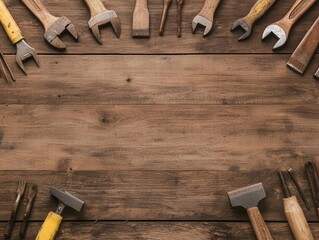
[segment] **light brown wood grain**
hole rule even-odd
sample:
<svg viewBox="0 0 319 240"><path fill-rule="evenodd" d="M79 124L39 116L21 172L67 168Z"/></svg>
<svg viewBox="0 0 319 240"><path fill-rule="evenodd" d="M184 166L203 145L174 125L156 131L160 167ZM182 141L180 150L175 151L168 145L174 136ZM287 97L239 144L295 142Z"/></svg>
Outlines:
<svg viewBox="0 0 319 240"><path fill-rule="evenodd" d="M133 38L134 37L147 37L149 36L150 28L150 19L148 7L148 0L136 0L136 2L133 14L132 33Z"/></svg>
<svg viewBox="0 0 319 240"><path fill-rule="evenodd" d="M199 15L203 17L212 22L214 22L215 10L216 12L218 5L219 7L220 0L204 0L204 4L202 8L198 14Z"/></svg>
<svg viewBox="0 0 319 240"><path fill-rule="evenodd" d="M259 207L254 207L247 209L247 212L253 228L256 236L258 240L273 240L272 236L258 208Z"/></svg>

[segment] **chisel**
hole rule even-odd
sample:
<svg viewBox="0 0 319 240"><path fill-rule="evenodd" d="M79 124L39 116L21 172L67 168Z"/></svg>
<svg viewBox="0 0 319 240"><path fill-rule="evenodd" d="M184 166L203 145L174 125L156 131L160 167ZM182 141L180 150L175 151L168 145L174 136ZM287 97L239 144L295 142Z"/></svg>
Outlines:
<svg viewBox="0 0 319 240"><path fill-rule="evenodd" d="M133 17L132 36L135 37L149 37L150 33L150 24L149 15L148 4L148 0L136 0L135 8L134 10Z"/></svg>

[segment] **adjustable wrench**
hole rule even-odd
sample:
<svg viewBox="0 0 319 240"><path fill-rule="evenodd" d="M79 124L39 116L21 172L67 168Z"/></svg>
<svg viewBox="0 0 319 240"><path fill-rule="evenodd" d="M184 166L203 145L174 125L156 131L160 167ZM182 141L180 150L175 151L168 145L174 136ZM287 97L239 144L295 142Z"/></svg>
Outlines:
<svg viewBox="0 0 319 240"><path fill-rule="evenodd" d="M204 0L204 4L201 10L194 18L192 22L192 27L193 33L194 33L198 24L199 24L205 27L205 29L203 35L204 36L205 36L211 31L213 24L215 12L221 0Z"/></svg>
<svg viewBox="0 0 319 240"><path fill-rule="evenodd" d="M292 7L284 17L280 20L268 26L264 31L262 37L262 39L264 39L271 34L275 35L278 39L277 43L274 45L273 50L275 50L283 46L287 41L290 31L292 27L300 18L306 11L310 9L317 0L296 0L296 1Z"/></svg>
<svg viewBox="0 0 319 240"><path fill-rule="evenodd" d="M23 64L23 61L30 57L33 57L37 65L39 66L38 56L37 55L36 50L27 44L23 37L20 29L2 0L0 0L0 21L9 38L12 43L12 44L16 45L17 50L16 57L16 61L19 66L25 74L27 74L25 68Z"/></svg>
<svg viewBox="0 0 319 240"><path fill-rule="evenodd" d="M247 15L244 17L237 20L233 25L231 29L231 31L233 31L239 27L241 27L245 32L238 40L240 41L245 39L249 37L251 33L254 23L264 15L268 10L275 2L277 0L258 0Z"/></svg>
<svg viewBox="0 0 319 240"><path fill-rule="evenodd" d="M38 18L45 28L45 32L44 36L45 40L53 46L59 49L65 49L66 47L64 43L60 39L58 36L59 35L66 30L76 39L78 39L78 34L75 27L69 19L64 16L59 18L54 16L50 14L44 5L41 0L22 0L22 1L34 15Z"/></svg>

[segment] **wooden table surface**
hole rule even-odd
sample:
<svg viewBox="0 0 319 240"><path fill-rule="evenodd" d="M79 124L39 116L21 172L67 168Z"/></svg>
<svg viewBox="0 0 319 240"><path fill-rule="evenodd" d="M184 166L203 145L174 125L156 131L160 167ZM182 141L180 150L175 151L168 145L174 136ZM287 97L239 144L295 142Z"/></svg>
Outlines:
<svg viewBox="0 0 319 240"><path fill-rule="evenodd" d="M62 37L67 46L67 52L57 52L44 41L42 25L19 0L6 1L9 7L21 28L27 42L38 51L41 65L38 69L33 61L27 61L27 78L17 67L14 60L15 51L1 27L0 44L18 80L11 88L0 80L0 233L3 231L14 201L17 181L22 180L38 184L39 189L26 239L33 239L48 212L56 209L57 203L49 194L49 187L54 186L67 190L86 202L80 214L69 209L64 212L64 219L57 239L157 239L207 240L212 239L255 239L245 211L239 208L231 208L227 195L228 191L262 181L268 197L260 203L260 209L275 239L293 239L284 216L282 202L283 196L276 170L286 170L291 167L296 171L312 207L311 212L304 209L315 238L319 240L319 222L312 203L303 168L304 162L312 160L319 164L319 83L311 77L319 65L319 54L316 55L303 77L296 74L286 67L287 60L318 15L319 5L315 5L294 27L286 47L276 53L272 52L274 37L261 42L261 35L266 26L280 19L292 5L292 1L278 1L268 13L257 23L249 40L240 43L236 41L242 32L230 33L229 29L234 21L247 13L256 0L223 0L217 12L212 34L203 39L201 30L191 34L191 20L201 8L203 0L188 0L184 4L182 38L177 38L176 5L172 3L164 36L157 36L162 9L162 0L150 0L151 39L131 39L132 12L136 1L117 0L104 2L118 13L122 26L122 36L118 40L110 27L102 28L103 46L97 43L88 28L89 12L82 0L44 0L45 4L51 13L58 16L65 15L74 22L81 36L77 43L67 34ZM24 200L15 227L13 239L17 238L26 199Z"/></svg>

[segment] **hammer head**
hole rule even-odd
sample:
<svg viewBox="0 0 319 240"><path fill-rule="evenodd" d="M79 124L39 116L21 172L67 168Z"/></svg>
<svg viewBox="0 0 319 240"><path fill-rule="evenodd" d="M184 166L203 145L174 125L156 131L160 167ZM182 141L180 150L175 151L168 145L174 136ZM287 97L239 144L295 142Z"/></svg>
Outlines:
<svg viewBox="0 0 319 240"><path fill-rule="evenodd" d="M262 183L258 183L258 184L253 185L236 190L228 193L229 198L232 206L234 207L239 206L241 206L247 209L258 206L259 201L266 197L266 196Z"/></svg>
<svg viewBox="0 0 319 240"><path fill-rule="evenodd" d="M84 204L84 202L71 194L65 191L62 191L53 187L50 190L50 194L57 198L58 200L66 206L70 207L79 212L80 212Z"/></svg>

